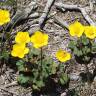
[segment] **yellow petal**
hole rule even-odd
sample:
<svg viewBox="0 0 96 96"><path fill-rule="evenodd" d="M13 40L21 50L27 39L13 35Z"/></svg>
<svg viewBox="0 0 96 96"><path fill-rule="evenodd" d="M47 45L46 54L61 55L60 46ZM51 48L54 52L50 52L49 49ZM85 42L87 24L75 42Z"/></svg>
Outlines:
<svg viewBox="0 0 96 96"><path fill-rule="evenodd" d="M2 26L2 25L7 23L10 22L10 14L8 10L1 10L0 8L0 26Z"/></svg>
<svg viewBox="0 0 96 96"><path fill-rule="evenodd" d="M29 52L29 48L25 48L24 53L25 54L27 54Z"/></svg>
<svg viewBox="0 0 96 96"><path fill-rule="evenodd" d="M86 36L87 37L91 39L94 39L96 36L96 27L94 26L85 26L85 32L84 32Z"/></svg>
<svg viewBox="0 0 96 96"><path fill-rule="evenodd" d="M25 48L25 44L23 43L21 44L14 44L13 47L14 50L17 49L15 50L20 49L24 49Z"/></svg>
<svg viewBox="0 0 96 96"><path fill-rule="evenodd" d="M57 59L62 62L66 62L66 61L71 59L71 57L70 53L67 52L61 49L57 51L56 56Z"/></svg>
<svg viewBox="0 0 96 96"><path fill-rule="evenodd" d="M36 39L34 35L32 35L31 38L31 42L35 42Z"/></svg>
<svg viewBox="0 0 96 96"><path fill-rule="evenodd" d="M42 47L37 44L32 45L36 48L39 48Z"/></svg>
<svg viewBox="0 0 96 96"><path fill-rule="evenodd" d="M37 48L38 48L42 47L48 44L48 35L39 31L36 31L31 37L31 42L32 42L34 47Z"/></svg>
<svg viewBox="0 0 96 96"><path fill-rule="evenodd" d="M66 57L62 59L64 60L61 61L65 62L66 62L66 61L71 59L71 55L68 53L66 53Z"/></svg>
<svg viewBox="0 0 96 96"><path fill-rule="evenodd" d="M45 41L49 42L48 41L48 35L46 34L44 34L44 37Z"/></svg>
<svg viewBox="0 0 96 96"><path fill-rule="evenodd" d="M14 44L13 46L13 50L11 51L11 55L15 57L23 58L25 54L27 54L29 50L29 49L25 47L25 44Z"/></svg>
<svg viewBox="0 0 96 96"><path fill-rule="evenodd" d="M17 55L12 49L11 54L12 56L17 57Z"/></svg>
<svg viewBox="0 0 96 96"><path fill-rule="evenodd" d="M24 58L24 54L23 53L17 56L20 58Z"/></svg>
<svg viewBox="0 0 96 96"><path fill-rule="evenodd" d="M75 22L69 26L69 31L71 36L75 36L79 37L82 36L82 35L84 31L84 26L80 23L77 21Z"/></svg>
<svg viewBox="0 0 96 96"><path fill-rule="evenodd" d="M29 33L27 32L18 32L15 38L15 42L18 43L26 43L30 42L30 40Z"/></svg>

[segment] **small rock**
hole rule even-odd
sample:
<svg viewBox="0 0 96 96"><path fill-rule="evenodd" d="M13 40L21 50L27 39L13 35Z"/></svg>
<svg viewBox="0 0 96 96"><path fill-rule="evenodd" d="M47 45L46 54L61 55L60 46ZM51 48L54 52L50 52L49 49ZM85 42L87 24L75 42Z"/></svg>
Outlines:
<svg viewBox="0 0 96 96"><path fill-rule="evenodd" d="M95 75L94 82L96 82L96 77Z"/></svg>
<svg viewBox="0 0 96 96"><path fill-rule="evenodd" d="M77 81L79 79L79 75L78 75L75 73L71 73L70 75L70 79L74 81Z"/></svg>
<svg viewBox="0 0 96 96"><path fill-rule="evenodd" d="M66 92L65 92L60 95L61 96L67 96Z"/></svg>
<svg viewBox="0 0 96 96"><path fill-rule="evenodd" d="M85 66L83 64L80 69L80 71L85 71Z"/></svg>

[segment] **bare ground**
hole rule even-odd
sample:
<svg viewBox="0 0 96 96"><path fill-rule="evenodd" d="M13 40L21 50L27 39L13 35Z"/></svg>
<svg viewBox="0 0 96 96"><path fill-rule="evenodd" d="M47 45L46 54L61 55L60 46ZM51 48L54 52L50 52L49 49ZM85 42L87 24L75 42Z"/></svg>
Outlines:
<svg viewBox="0 0 96 96"><path fill-rule="evenodd" d="M63 12L59 10L53 5L49 14L50 17L50 14L54 13L46 23L44 28L43 29L45 32L49 34L50 39L49 40L49 44L47 49L46 47L46 54L51 55L57 63L57 61L55 57L55 52L60 48L62 48L69 51L71 50L67 49L68 43L70 39L70 34L69 36L68 30L58 25L54 22L55 19L53 18L57 18L63 21L67 21L68 23L69 24L76 20L79 20L82 24L87 25L89 25L88 24L82 15L81 12L75 11L76 10L71 11L67 11ZM11 67L7 66L4 64L2 71L2 73L0 77L0 96L16 96L16 93L19 96L32 96L31 93L31 88L25 89L16 83L17 84L10 85L15 82L18 75L18 72L14 72L14 71ZM76 87L79 83L80 85L80 80L78 79L76 79L79 74L80 73L84 71L85 67L84 65L76 64L77 63L72 63L73 61L68 66L67 71L69 75L75 74L74 77L75 79L70 81L69 88L69 89L76 88L74 87L78 88L76 89L79 95L80 96L96 96L96 77L92 83L90 89L89 86L87 84L87 83L83 86ZM31 28L27 30L28 32L28 30L32 33L37 30L38 30L39 26L35 24L39 24L38 23L39 18L42 14L46 4L47 0L37 0L36 2L38 7L36 11L34 11L39 13L39 17L38 18L27 20L29 21L22 23L24 24L20 24L12 31L15 32L15 33L24 28L28 26L32 26ZM55 2L61 2L65 4L74 4L84 6L82 7L87 8L87 12L91 19L95 22L96 20L96 1L94 0L92 1L94 1L93 3L91 2L93 4L93 8L90 4L89 0L56 0ZM18 5L22 10L22 7L26 7L32 0L16 0L18 1ZM92 63L88 65L91 73L94 68L95 68L95 65ZM67 93L67 89L61 93L61 96L67 96L66 93ZM50 96L57 96L55 95L47 95ZM33 22L32 25L30 25L31 23L29 22ZM72 95L67 95L70 96L74 96ZM91 1L93 0L90 0ZM27 3L24 3L25 2Z"/></svg>

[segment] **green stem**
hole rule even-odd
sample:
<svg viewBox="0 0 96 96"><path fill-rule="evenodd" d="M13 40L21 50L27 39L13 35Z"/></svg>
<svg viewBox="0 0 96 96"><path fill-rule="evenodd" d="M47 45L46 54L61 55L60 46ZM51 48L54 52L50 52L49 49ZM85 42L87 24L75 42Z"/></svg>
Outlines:
<svg viewBox="0 0 96 96"><path fill-rule="evenodd" d="M41 47L41 49L41 72L42 70L42 63L43 51Z"/></svg>
<svg viewBox="0 0 96 96"><path fill-rule="evenodd" d="M65 68L64 63L60 62L59 61L58 70L59 72L60 70L60 74L61 73L65 72Z"/></svg>

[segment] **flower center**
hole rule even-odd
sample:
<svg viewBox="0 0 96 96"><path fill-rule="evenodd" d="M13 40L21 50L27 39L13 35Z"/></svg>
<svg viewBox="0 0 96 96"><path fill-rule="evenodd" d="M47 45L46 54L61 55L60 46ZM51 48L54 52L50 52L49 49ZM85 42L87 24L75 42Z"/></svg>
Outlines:
<svg viewBox="0 0 96 96"><path fill-rule="evenodd" d="M62 52L64 53L61 53L61 57L63 58L67 56L66 52Z"/></svg>

